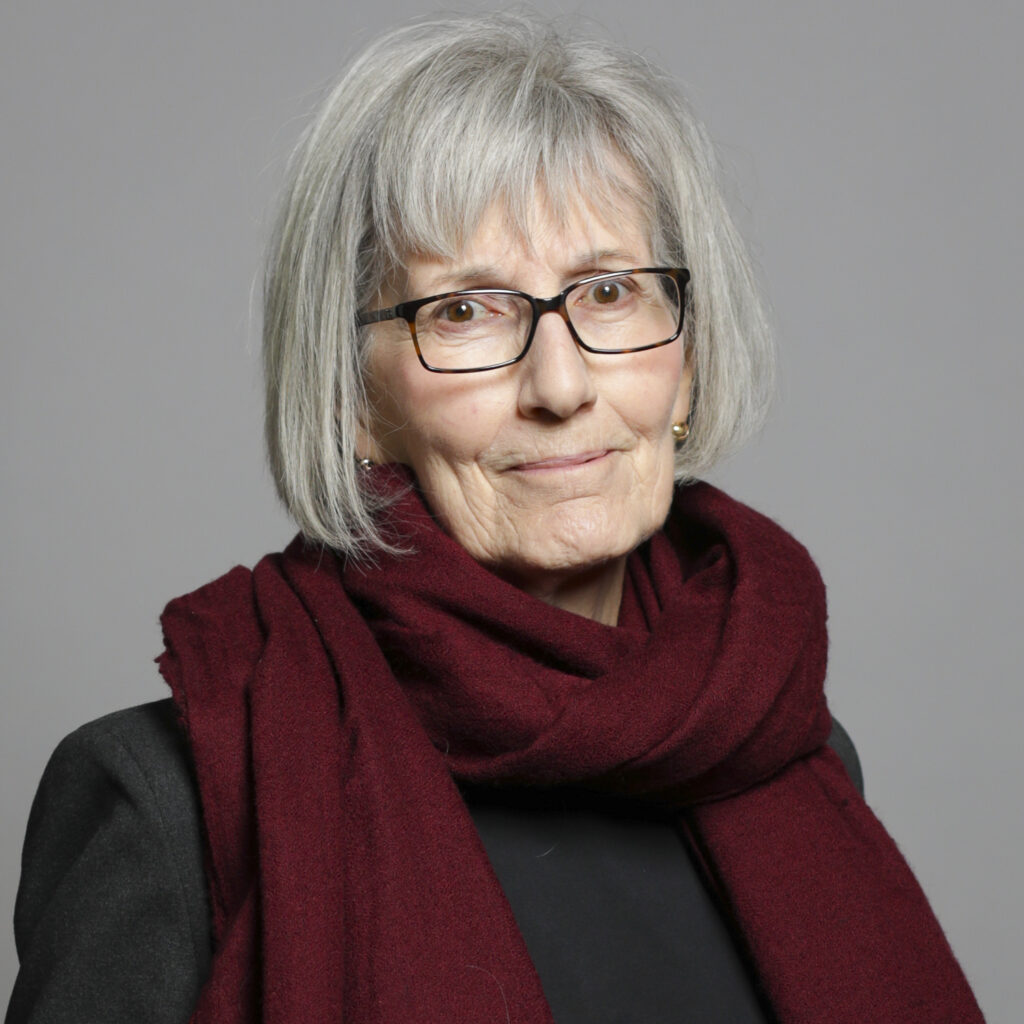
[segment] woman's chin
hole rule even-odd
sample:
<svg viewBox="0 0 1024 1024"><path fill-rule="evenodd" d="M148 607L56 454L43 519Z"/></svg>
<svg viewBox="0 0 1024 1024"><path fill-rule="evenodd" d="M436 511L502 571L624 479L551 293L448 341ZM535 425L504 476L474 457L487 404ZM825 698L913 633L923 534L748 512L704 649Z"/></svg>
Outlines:
<svg viewBox="0 0 1024 1024"><path fill-rule="evenodd" d="M597 610L614 604L613 612L617 613L626 556L645 536L624 537L619 523L619 529L566 531L560 532L529 531L521 535L515 552L505 551L502 558L480 559L497 575L519 589L549 604L593 618L606 618Z"/></svg>

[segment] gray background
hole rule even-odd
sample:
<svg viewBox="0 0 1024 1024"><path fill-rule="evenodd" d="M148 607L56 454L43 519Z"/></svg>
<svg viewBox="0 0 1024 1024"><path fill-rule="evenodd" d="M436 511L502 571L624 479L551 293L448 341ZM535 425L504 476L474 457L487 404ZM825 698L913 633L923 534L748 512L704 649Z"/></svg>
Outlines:
<svg viewBox="0 0 1024 1024"><path fill-rule="evenodd" d="M738 215L763 270L778 321L783 363L781 397L764 437L717 475L735 494L775 516L809 545L829 584L832 637L830 701L861 749L870 800L919 875L991 1021L1019 1020L1024 901L1020 732L1022 697L1020 394L1022 373L1021 48L1024 24L1019 3L654 2L589 0L587 15L680 75L733 172ZM385 25L431 9L414 1L379 0L359 10L312 0L277 3L6 2L0 14L0 73L3 512L0 918L10 920L21 838L34 787L52 747L67 730L108 710L165 695L151 659L160 649L157 615L167 599L286 542L292 529L275 505L261 455L255 278L283 162L312 101L350 53ZM0 938L0 1001L12 983L17 962L8 925Z"/></svg>

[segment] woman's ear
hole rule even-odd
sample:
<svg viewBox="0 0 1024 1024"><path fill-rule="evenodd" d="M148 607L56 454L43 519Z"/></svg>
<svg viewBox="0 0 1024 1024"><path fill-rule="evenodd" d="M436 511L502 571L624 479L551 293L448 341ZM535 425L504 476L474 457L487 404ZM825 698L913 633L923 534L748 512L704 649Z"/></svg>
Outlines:
<svg viewBox="0 0 1024 1024"><path fill-rule="evenodd" d="M357 460L368 460L372 463L377 464L389 461L378 444L374 439L376 432L373 428L374 417L368 405L364 405L358 415L358 422L355 441L355 452Z"/></svg>
<svg viewBox="0 0 1024 1024"><path fill-rule="evenodd" d="M687 422L692 412L693 379L693 360L692 353L686 352L680 380L679 388L673 408L672 423L678 423Z"/></svg>

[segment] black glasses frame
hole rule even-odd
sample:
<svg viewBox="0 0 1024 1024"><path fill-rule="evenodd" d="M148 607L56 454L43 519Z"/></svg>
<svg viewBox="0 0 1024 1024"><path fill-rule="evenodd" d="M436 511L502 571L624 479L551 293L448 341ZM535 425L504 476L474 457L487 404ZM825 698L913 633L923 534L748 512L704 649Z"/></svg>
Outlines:
<svg viewBox="0 0 1024 1024"><path fill-rule="evenodd" d="M686 268L644 267L598 274L575 281L557 295L544 299L513 289L489 288L464 289L403 302L387 308L357 313L356 324L362 326L397 319L406 320L418 358L423 368L436 373L467 373L488 371L517 363L525 357L531 346L540 317L544 314L554 312L560 315L574 341L584 350L596 354L620 354L643 351L663 346L676 340L681 333L685 317L685 287L691 277ZM441 368L430 365L421 352L416 332L415 320L417 311L425 305L445 299L474 296L481 294L495 294L521 297L529 302L532 310L532 322L522 351L514 358L482 367L462 368ZM566 302L568 295L581 286L640 273L657 273L671 278L676 282L680 299L678 320L674 333L667 339L637 347L613 349L596 349L586 344L578 335L569 317Z"/></svg>

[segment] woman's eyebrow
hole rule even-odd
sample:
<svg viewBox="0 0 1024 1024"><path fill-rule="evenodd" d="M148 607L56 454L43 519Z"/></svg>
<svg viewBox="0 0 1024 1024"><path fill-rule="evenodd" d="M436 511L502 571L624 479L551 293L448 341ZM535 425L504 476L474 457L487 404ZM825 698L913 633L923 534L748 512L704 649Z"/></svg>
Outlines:
<svg viewBox="0 0 1024 1024"><path fill-rule="evenodd" d="M423 294L435 294L447 291L483 287L505 288L510 286L507 282L509 278L508 271L494 264L471 264L466 266L443 270L427 278ZM637 254L629 250L608 248L580 253L568 263L563 275L566 283L571 283L572 279L606 269L622 269L635 266L639 258ZM607 268L609 263L621 264L623 266Z"/></svg>
<svg viewBox="0 0 1024 1024"><path fill-rule="evenodd" d="M497 266L492 264L473 264L442 271L427 279L431 293L435 292L487 286L507 287L496 283L508 274Z"/></svg>
<svg viewBox="0 0 1024 1024"><path fill-rule="evenodd" d="M633 251L622 249L600 249L580 255L572 264L572 268L569 273L569 277L595 272L599 272L604 269L624 269L633 268L639 265L640 257ZM623 264L624 266L607 267L611 264Z"/></svg>

